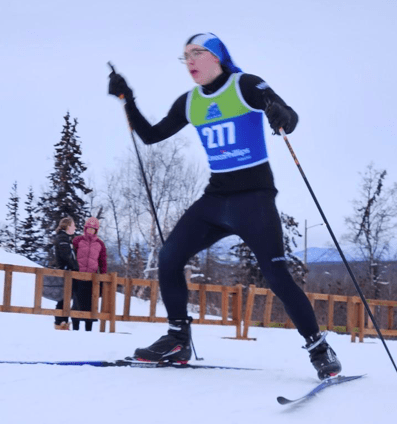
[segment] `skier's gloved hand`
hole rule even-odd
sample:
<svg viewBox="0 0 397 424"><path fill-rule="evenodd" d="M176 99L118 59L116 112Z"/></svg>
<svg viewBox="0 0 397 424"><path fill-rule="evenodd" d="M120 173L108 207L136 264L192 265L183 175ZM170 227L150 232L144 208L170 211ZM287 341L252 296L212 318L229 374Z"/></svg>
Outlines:
<svg viewBox="0 0 397 424"><path fill-rule="evenodd" d="M109 75L109 87L108 91L110 95L115 95L116 97L123 98L128 102L133 100L133 93L131 89L126 82L124 78L120 75L114 72Z"/></svg>
<svg viewBox="0 0 397 424"><path fill-rule="evenodd" d="M265 112L268 119L269 123L275 134L280 135L279 127L282 127L287 134L291 133L295 129L297 122L297 116L293 110L287 106L284 106L276 102L271 102L266 108Z"/></svg>

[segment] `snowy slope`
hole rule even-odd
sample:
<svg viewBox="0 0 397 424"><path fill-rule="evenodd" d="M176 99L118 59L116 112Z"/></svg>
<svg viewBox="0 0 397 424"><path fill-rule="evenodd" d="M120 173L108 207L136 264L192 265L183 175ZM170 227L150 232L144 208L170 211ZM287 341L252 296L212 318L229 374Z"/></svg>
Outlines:
<svg viewBox="0 0 397 424"><path fill-rule="evenodd" d="M5 424L57 424L107 423L171 424L185 422L190 424L293 423L351 423L390 422L396 409L397 375L380 342L368 339L362 344L351 344L349 336L331 333L328 338L342 361L345 374L369 374L365 379L328 389L308 403L293 407L280 406L275 400L278 395L294 398L306 392L317 384L316 375L302 346L303 340L295 330L251 328L249 336L256 337L257 341L239 341L221 338L236 335L233 327L195 325L193 329L194 342L199 356L205 357L205 363L260 368L264 371L142 369L44 366L0 365L0 421ZM110 360L131 355L136 347L148 345L165 333L167 326L163 324L133 323L116 323L117 334L99 333L96 322L93 333L54 331L52 317L0 313L0 360L62 360L103 359ZM13 296L27 304L31 302L29 285L33 283L30 276L19 274L15 279ZM25 259L0 251L0 262L28 265ZM148 304L134 299L131 309L135 313L148 314ZM397 358L397 342L391 340L388 345L394 357ZM5 275L0 271L0 287ZM51 308L55 303L48 301Z"/></svg>

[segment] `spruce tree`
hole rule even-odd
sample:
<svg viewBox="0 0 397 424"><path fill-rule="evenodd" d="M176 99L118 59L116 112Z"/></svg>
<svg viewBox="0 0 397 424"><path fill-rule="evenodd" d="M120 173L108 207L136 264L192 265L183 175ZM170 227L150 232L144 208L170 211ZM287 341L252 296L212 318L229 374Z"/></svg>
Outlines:
<svg viewBox="0 0 397 424"><path fill-rule="evenodd" d="M52 235L58 224L61 219L68 216L72 217L76 225L76 232L82 232L85 220L89 215L89 210L87 205L81 196L92 192L86 185L82 175L87 169L81 160L82 151L76 127L78 123L76 118L71 122L69 111L64 117L65 122L63 126L61 141L55 144L54 165L54 171L47 177L50 181L49 187L40 198L37 207L40 214L40 219L41 227L46 244L45 250L49 252L52 246Z"/></svg>
<svg viewBox="0 0 397 424"><path fill-rule="evenodd" d="M26 218L20 223L20 239L21 243L20 248L20 252L22 255L35 262L40 262L40 252L43 246L42 243L42 237L40 237L40 232L38 226L38 222L35 215L34 196L33 189L31 186L27 195L27 199L25 203L26 207L25 206Z"/></svg>
<svg viewBox="0 0 397 424"><path fill-rule="evenodd" d="M0 223L0 248L6 249L7 231L7 226L4 224Z"/></svg>
<svg viewBox="0 0 397 424"><path fill-rule="evenodd" d="M14 182L10 196L9 201L6 206L8 210L6 217L6 221L9 221L4 230L3 236L4 240L4 245L5 249L9 252L18 253L19 251L20 224L19 219L19 198L17 190L17 182Z"/></svg>

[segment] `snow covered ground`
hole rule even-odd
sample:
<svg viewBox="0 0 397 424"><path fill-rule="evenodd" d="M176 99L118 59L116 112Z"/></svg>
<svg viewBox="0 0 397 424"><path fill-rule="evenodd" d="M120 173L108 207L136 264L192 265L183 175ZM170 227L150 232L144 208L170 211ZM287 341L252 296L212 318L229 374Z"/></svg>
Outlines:
<svg viewBox="0 0 397 424"><path fill-rule="evenodd" d="M193 330L194 341L198 355L205 358L204 363L259 368L263 371L146 369L77 367L68 367L41 365L0 365L0 421L5 424L47 424L118 423L161 424L187 423L191 424L292 423L348 423L393 422L397 411L397 375L381 343L377 340L366 339L365 343L351 343L349 336L330 333L328 339L340 357L346 376L367 373L367 378L330 388L308 402L294 406L280 406L275 399L279 394L289 398L298 397L313 388L318 382L305 350L301 349L303 340L295 330L251 328L249 336L256 337L257 341L239 341L222 338L236 335L233 327L194 325ZM117 334L99 333L97 322L92 333L53 330L53 317L0 313L0 360L111 360L131 355L137 346L144 346L151 343L166 332L167 324L129 323L116 323ZM31 276L18 274L13 285L13 304L29 305L33 303L33 281ZM0 263L31 265L26 259L0 251ZM147 314L148 304L134 298L131 308L135 313ZM397 359L397 342L389 340L388 344L393 356ZM1 303L4 273L0 271L0 299ZM54 302L44 300L43 307L54 307Z"/></svg>

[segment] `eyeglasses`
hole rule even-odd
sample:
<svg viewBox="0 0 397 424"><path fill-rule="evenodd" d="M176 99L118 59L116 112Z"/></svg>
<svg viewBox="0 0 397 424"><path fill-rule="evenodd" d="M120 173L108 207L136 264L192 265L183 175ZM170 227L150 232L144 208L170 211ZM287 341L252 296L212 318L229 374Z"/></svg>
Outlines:
<svg viewBox="0 0 397 424"><path fill-rule="evenodd" d="M191 53L185 53L184 56L177 58L179 59L181 63L186 64L189 59L196 59L200 57L204 52L208 52L208 50L206 49L194 49L189 52Z"/></svg>

